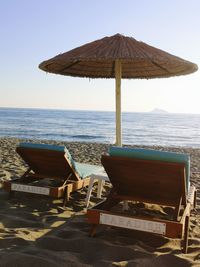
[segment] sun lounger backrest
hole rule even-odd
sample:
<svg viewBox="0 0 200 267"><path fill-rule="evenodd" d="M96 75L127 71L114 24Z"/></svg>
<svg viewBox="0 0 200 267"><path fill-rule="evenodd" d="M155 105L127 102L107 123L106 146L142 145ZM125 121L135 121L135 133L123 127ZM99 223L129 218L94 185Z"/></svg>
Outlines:
<svg viewBox="0 0 200 267"><path fill-rule="evenodd" d="M73 160L69 152L66 148L65 146L50 145L44 144L24 143L20 143L18 147L16 149L17 152L34 172L35 173L39 175L49 176L49 178L53 177L64 178L68 177L69 173L73 173Z"/></svg>
<svg viewBox="0 0 200 267"><path fill-rule="evenodd" d="M161 161L168 162L183 163L185 164L186 178L186 185L187 191L189 190L190 182L190 157L188 154L171 152L154 150L150 149L130 148L114 147L110 147L109 150L109 155L112 156L130 157L131 158L149 160Z"/></svg>
<svg viewBox="0 0 200 267"><path fill-rule="evenodd" d="M186 202L185 173L185 167L183 163L173 163L149 160L145 160L132 158L103 155L101 161L116 192L118 196L122 196L128 200L133 200L169 206L176 206L182 197L184 205Z"/></svg>
<svg viewBox="0 0 200 267"><path fill-rule="evenodd" d="M165 161L159 158L159 160L153 159L144 159L131 155L127 156L123 151L124 155L115 154L112 149L110 156L106 155L103 155L101 160L110 180L118 195L127 197L130 199L164 205L177 206L177 203L182 197L183 203L186 203L186 184L185 163L181 162L170 162L166 160ZM124 148L120 148L121 152ZM132 151L128 150L129 154Z"/></svg>

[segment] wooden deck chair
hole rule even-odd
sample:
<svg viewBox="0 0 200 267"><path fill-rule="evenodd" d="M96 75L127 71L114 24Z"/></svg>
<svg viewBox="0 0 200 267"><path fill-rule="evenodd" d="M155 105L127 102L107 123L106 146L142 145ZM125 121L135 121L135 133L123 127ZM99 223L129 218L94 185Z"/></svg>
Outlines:
<svg viewBox="0 0 200 267"><path fill-rule="evenodd" d="M43 195L48 195L57 198L63 197L63 204L64 206L69 199L71 191L72 192L82 188L88 186L89 182L90 176L93 172L98 171L101 167L93 165L79 163L74 161L66 147L62 146L42 144L24 143L20 143L16 150L17 154L18 153L28 166L27 170L21 177L13 179L14 180L5 181L3 185L4 189L13 194L16 191L26 192L31 193Z"/></svg>
<svg viewBox="0 0 200 267"><path fill-rule="evenodd" d="M95 206L87 211L88 219L93 226L91 231L91 235L95 234L97 225L100 224L126 228L158 234L172 238L184 238L183 247L185 253L187 253L190 212L191 208L195 207L196 199L196 190L194 186L190 186L189 181L189 167L190 161L189 156L185 154L156 151L156 150L135 149L112 147L110 151L109 155L103 155L101 160L104 167L113 186L106 200ZM114 206L123 200L130 201L137 201L147 203L157 204L163 206L167 206L174 207L174 217L169 219L156 217L156 215L150 216L144 216L140 214L139 216L129 216L129 215L111 211Z"/></svg>

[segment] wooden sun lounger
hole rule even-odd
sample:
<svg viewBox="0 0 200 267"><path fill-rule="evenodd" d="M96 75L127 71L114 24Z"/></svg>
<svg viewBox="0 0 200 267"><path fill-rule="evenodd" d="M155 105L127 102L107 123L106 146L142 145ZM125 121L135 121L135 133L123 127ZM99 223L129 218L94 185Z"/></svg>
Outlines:
<svg viewBox="0 0 200 267"><path fill-rule="evenodd" d="M126 228L154 233L173 238L184 238L183 248L185 253L187 253L188 241L188 233L190 216L190 212L193 207L195 207L196 199L196 190L194 186L191 186L187 194L185 164L181 163L152 160L148 160L124 157L116 156L103 155L101 160L104 167L113 186L106 200L95 206L87 211L88 219L93 226L91 232L92 237L95 234L97 225L100 224ZM167 206L174 207L173 219L162 219L155 216L131 216L116 212L110 210L119 203L124 200L129 201L136 201L157 204L163 206Z"/></svg>
<svg viewBox="0 0 200 267"><path fill-rule="evenodd" d="M73 163L71 156L67 150L64 146L55 146L39 144L23 143L16 148L16 152L18 153L28 166L27 170L21 177L13 179L14 180L5 181L3 185L4 189L8 191L11 195L16 191L32 193L42 195L46 195L57 198L63 198L63 203L64 207L69 198L71 193L88 185L90 180L89 176L85 177L80 177L78 171L74 168ZM48 179L51 183L47 185L44 181Z"/></svg>

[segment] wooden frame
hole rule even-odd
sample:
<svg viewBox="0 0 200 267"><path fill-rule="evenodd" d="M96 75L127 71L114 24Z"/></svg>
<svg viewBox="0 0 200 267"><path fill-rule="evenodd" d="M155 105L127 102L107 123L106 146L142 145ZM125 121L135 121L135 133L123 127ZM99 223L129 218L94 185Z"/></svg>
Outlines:
<svg viewBox="0 0 200 267"><path fill-rule="evenodd" d="M10 192L10 195L13 195L15 191L25 192L43 195L48 195L52 197L58 198L63 197L63 207L69 199L71 193L77 190L89 185L90 178L89 177L81 179L78 174L74 169L69 159L64 151L59 151L48 149L21 147L20 146L16 148L16 151L29 166L27 170L21 177L8 181L4 181L3 186L6 191ZM55 185L48 185L43 183L47 178L53 181Z"/></svg>
<svg viewBox="0 0 200 267"><path fill-rule="evenodd" d="M88 220L93 226L91 232L92 237L95 234L98 224L102 224L107 225L150 232L166 236L172 238L184 238L184 243L183 245L184 253L187 253L188 241L188 233L189 227L190 211L196 204L196 188L192 185L188 194L187 193L186 186L185 165L182 163L176 163L150 160L134 159L134 158L111 156L103 155L101 160L104 167L113 186L106 200L103 201L87 211ZM169 219L162 219L153 217L121 215L122 213L112 211L112 208L120 202L125 200L130 201L136 201L173 207L174 211L173 220Z"/></svg>

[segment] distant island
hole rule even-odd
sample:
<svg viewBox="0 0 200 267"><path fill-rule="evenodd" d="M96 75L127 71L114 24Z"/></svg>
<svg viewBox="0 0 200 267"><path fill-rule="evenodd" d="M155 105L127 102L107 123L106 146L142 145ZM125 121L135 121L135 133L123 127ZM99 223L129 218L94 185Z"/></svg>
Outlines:
<svg viewBox="0 0 200 267"><path fill-rule="evenodd" d="M151 112L150 110L150 113L168 113L168 112L162 109L155 108L155 110L154 108Z"/></svg>

